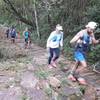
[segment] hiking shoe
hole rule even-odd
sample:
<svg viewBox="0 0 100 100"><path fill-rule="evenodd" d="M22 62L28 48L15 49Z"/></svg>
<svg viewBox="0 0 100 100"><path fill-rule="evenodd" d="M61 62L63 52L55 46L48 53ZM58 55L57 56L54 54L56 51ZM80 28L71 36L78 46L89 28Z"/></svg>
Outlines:
<svg viewBox="0 0 100 100"><path fill-rule="evenodd" d="M52 69L50 68L53 68L51 64L50 65L49 63L48 68Z"/></svg>
<svg viewBox="0 0 100 100"><path fill-rule="evenodd" d="M71 73L68 77L68 79L74 82L76 81L76 79Z"/></svg>
<svg viewBox="0 0 100 100"><path fill-rule="evenodd" d="M56 68L57 66L55 62L53 60L52 65L52 66Z"/></svg>
<svg viewBox="0 0 100 100"><path fill-rule="evenodd" d="M76 80L78 80L79 84L83 85L87 85L87 83L85 79L81 77L80 77Z"/></svg>

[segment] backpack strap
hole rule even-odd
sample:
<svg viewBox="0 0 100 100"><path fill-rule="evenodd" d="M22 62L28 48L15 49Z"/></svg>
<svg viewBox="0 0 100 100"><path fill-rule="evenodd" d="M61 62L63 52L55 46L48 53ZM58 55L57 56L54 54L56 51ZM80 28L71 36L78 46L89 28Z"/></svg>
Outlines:
<svg viewBox="0 0 100 100"><path fill-rule="evenodd" d="M89 42L90 44L90 36L87 35L87 33L83 33L83 35L84 36L80 37L81 43L76 43L75 48L75 50L84 51L89 51L90 49Z"/></svg>

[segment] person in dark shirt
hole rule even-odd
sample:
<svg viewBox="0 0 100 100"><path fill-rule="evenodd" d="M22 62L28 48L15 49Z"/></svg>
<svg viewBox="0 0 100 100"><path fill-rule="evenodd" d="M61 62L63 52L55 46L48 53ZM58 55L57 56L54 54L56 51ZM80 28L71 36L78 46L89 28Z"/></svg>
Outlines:
<svg viewBox="0 0 100 100"><path fill-rule="evenodd" d="M11 43L15 43L15 39L17 34L16 31L15 27L13 25L10 30L11 42Z"/></svg>
<svg viewBox="0 0 100 100"><path fill-rule="evenodd" d="M86 83L85 79L81 76L80 77L80 72L84 70L87 66L87 62L86 58L88 51L89 53L89 48L90 44L96 44L100 43L100 40L96 40L94 34L94 30L96 29L97 25L97 23L95 22L89 22L85 27L87 28L85 29L84 29L77 33L70 42L71 44L75 44L74 57L76 62L72 69L71 70L70 75L69 73L68 79L71 79L72 81L76 81L76 79L82 84L86 84ZM75 77L76 72L79 73L79 74L78 78ZM79 68L79 65L81 65L81 68Z"/></svg>

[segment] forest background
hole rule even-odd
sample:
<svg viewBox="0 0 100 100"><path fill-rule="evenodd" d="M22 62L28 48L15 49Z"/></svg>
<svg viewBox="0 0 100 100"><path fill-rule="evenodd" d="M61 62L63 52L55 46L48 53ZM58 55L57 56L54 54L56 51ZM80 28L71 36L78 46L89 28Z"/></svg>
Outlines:
<svg viewBox="0 0 100 100"><path fill-rule="evenodd" d="M64 47L63 52L64 56L65 56L72 59L73 57L72 58L73 51L71 47L70 49L69 42L74 35L79 31L82 29L84 29L86 24L90 21L94 21L98 23L99 25L95 32L96 39L100 38L100 0L0 0L0 24L5 26L10 27L13 25L16 26L17 31L18 31L22 34L25 28L27 27L30 29L32 37L33 42L43 47L46 47L46 42L49 35L51 31L53 31L55 28L56 24L58 24L58 23L62 25L64 30ZM100 60L100 45L98 45L91 48L92 53L91 51L89 54L89 62L92 63L96 62L96 61Z"/></svg>

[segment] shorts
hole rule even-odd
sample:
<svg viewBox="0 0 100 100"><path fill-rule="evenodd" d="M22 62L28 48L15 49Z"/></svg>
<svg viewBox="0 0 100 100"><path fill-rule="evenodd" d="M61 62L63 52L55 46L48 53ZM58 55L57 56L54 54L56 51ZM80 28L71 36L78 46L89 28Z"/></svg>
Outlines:
<svg viewBox="0 0 100 100"><path fill-rule="evenodd" d="M11 38L15 39L16 36L11 36Z"/></svg>
<svg viewBox="0 0 100 100"><path fill-rule="evenodd" d="M84 53L80 51L75 51L74 53L74 57L76 61L86 61L86 57L85 53Z"/></svg>

